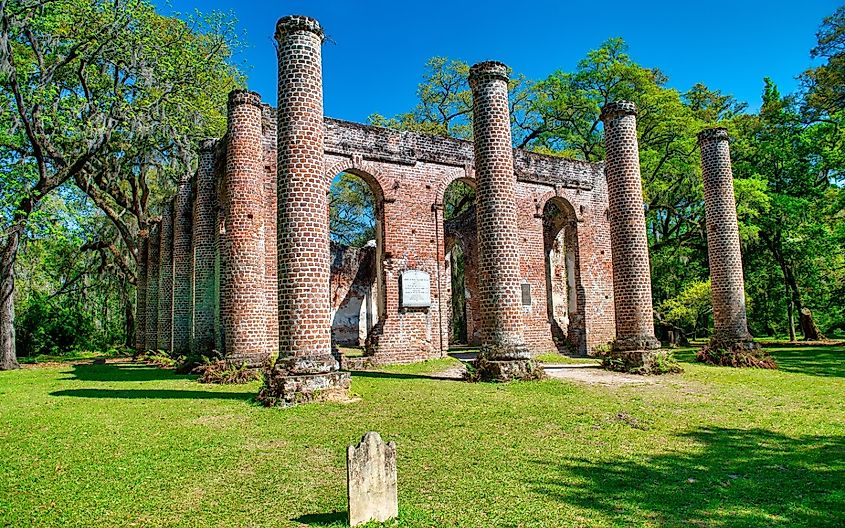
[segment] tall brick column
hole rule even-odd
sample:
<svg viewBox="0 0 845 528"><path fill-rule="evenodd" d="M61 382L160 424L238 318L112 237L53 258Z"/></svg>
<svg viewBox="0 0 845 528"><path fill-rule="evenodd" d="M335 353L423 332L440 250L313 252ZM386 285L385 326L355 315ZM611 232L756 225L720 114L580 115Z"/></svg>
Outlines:
<svg viewBox="0 0 845 528"><path fill-rule="evenodd" d="M221 273L221 316L224 332L226 360L258 367L267 356L267 316L265 274L265 217L264 174L262 154L262 109L260 95L240 89L229 93L228 122L224 201L223 205L226 233L225 256Z"/></svg>
<svg viewBox="0 0 845 528"><path fill-rule="evenodd" d="M196 181L196 193L193 211L193 231L192 235L193 253L193 338L191 344L192 353L208 357L215 348L215 321L218 298L218 290L215 278L215 261L217 250L217 196L214 169L217 140L205 140L200 143L199 160Z"/></svg>
<svg viewBox="0 0 845 528"><path fill-rule="evenodd" d="M756 348L747 327L746 310L741 250L735 199L728 133L723 127L703 130L698 136L701 152L708 248L711 282L711 291L715 330L710 347L729 350L739 346L743 348Z"/></svg>
<svg viewBox="0 0 845 528"><path fill-rule="evenodd" d="M324 38L323 30L316 20L302 16L289 16L278 20L275 37L278 43L277 189L279 357L259 396L266 404L288 404L302 401L346 396L350 385L349 373L338 372L339 365L332 355L329 287L330 281L329 225L327 216L329 181L324 176L324 137L321 48Z"/></svg>
<svg viewBox="0 0 845 528"><path fill-rule="evenodd" d="M640 169L636 123L636 107L633 102L619 101L607 105L602 109L601 118L604 124L604 136L606 151L605 173L607 178L615 307L616 339L612 346L611 354L624 362L626 370L642 369L649 370L660 343L655 336L654 331L650 268Z"/></svg>
<svg viewBox="0 0 845 528"><path fill-rule="evenodd" d="M160 245L160 226L158 222L150 226L150 230L147 257L147 263L146 332L146 336L145 345L147 350L156 350L158 346L158 313L159 289Z"/></svg>
<svg viewBox="0 0 845 528"><path fill-rule="evenodd" d="M148 238L144 237L139 239L137 264L138 269L136 287L136 324L135 347L136 353L143 353L146 349L146 319L147 315L146 311L147 281Z"/></svg>
<svg viewBox="0 0 845 528"><path fill-rule="evenodd" d="M276 228L277 218L276 174L275 159L272 164L267 163L271 170L265 170L264 182L265 216L265 287L267 318L266 352L271 355L277 354L279 341L278 302L277 247L276 249L277 232Z"/></svg>
<svg viewBox="0 0 845 528"><path fill-rule="evenodd" d="M169 202L165 205L160 226L159 295L158 326L158 350L171 351L172 345L173 290L173 203Z"/></svg>
<svg viewBox="0 0 845 528"><path fill-rule="evenodd" d="M180 180L174 204L173 227L173 304L172 351L175 356L186 355L190 353L192 270L191 251L192 209L191 180L190 176L186 175Z"/></svg>
<svg viewBox="0 0 845 528"><path fill-rule="evenodd" d="M476 186L479 290L481 318L481 348L476 368L480 378L505 380L536 377L542 372L531 358L524 339L520 284L519 242L514 189L516 178L514 170L510 115L508 100L508 71L504 64L492 61L478 63L470 69L469 80L473 98L473 121Z"/></svg>

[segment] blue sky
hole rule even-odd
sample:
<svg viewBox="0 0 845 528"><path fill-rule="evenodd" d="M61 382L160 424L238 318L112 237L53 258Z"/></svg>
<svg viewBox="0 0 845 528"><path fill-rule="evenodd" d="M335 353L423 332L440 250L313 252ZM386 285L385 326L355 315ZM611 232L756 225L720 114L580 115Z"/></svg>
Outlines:
<svg viewBox="0 0 845 528"><path fill-rule="evenodd" d="M265 102L276 104L276 60L272 37L276 19L287 14L305 14L319 19L331 40L323 48L325 109L328 116L363 122L372 112L390 116L413 108L425 60L433 56L447 56L471 63L494 58L533 79L542 79L555 70L571 70L584 55L610 37L620 36L628 42L630 55L641 65L660 68L669 76L671 85L683 91L699 81L759 107L763 76L771 76L785 94L798 88L795 76L812 64L809 56L820 21L840 4L836 1L810 0L799 1L669 2L605 1L601 2L501 1L474 2L430 0L416 1L240 0L153 0L164 13L218 10L234 12L248 46L235 60L246 65L249 89L259 92Z"/></svg>

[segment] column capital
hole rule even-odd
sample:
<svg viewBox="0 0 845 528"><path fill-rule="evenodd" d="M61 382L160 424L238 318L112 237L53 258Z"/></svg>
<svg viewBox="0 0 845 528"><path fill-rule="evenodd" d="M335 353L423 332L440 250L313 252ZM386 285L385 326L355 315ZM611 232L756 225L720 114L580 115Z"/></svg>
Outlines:
<svg viewBox="0 0 845 528"><path fill-rule="evenodd" d="M207 152L215 150L219 140L215 138L209 138L199 141L199 148L200 152Z"/></svg>
<svg viewBox="0 0 845 528"><path fill-rule="evenodd" d="M729 135L727 129L723 127L716 127L702 130L697 136L699 145L700 144L713 141L729 141Z"/></svg>
<svg viewBox="0 0 845 528"><path fill-rule="evenodd" d="M302 15L290 15L279 19L276 25L275 39L279 42L283 40L286 34L303 31L314 33L320 38L321 43L325 41L326 37L323 29L319 22L314 18Z"/></svg>
<svg viewBox="0 0 845 528"><path fill-rule="evenodd" d="M247 104L262 108L261 97L257 92L250 91L243 89L235 89L230 92L228 98L228 108L230 109L239 105Z"/></svg>
<svg viewBox="0 0 845 528"><path fill-rule="evenodd" d="M471 87L474 89L478 84L495 80L500 80L505 82L509 81L508 68L504 63L496 61L485 61L475 64L470 68L468 80Z"/></svg>
<svg viewBox="0 0 845 528"><path fill-rule="evenodd" d="M621 100L606 104L601 110L600 119L604 122L618 116L637 115L637 108L635 103L631 101Z"/></svg>

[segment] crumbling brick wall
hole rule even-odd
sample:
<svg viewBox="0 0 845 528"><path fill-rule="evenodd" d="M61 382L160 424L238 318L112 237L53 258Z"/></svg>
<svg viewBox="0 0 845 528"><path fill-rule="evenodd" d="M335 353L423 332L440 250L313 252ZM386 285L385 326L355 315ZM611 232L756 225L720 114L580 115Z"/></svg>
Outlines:
<svg viewBox="0 0 845 528"><path fill-rule="evenodd" d="M365 346L367 334L375 323L378 315L374 296L377 292L376 283L376 249L374 244L358 248L341 245L333 242L331 246L331 284L330 291L332 310L332 338L334 343L340 346Z"/></svg>

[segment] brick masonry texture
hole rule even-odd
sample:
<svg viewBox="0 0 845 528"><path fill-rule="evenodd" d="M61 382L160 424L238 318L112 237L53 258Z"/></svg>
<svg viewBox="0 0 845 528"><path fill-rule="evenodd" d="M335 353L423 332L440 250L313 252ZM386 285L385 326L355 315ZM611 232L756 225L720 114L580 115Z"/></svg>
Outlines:
<svg viewBox="0 0 845 528"><path fill-rule="evenodd" d="M192 197L190 176L186 175L179 182L174 204L173 229L173 298L172 349L173 354L177 356L189 354L192 323L191 314L192 283L193 277L191 251L192 227Z"/></svg>
<svg viewBox="0 0 845 528"><path fill-rule="evenodd" d="M159 292L158 325L157 329L158 337L158 350L170 351L172 347L173 295L173 202L164 205L160 226Z"/></svg>
<svg viewBox="0 0 845 528"><path fill-rule="evenodd" d="M135 349L138 351L146 350L146 322L147 312L146 308L147 282L148 237L139 238L137 264L138 267L136 289L136 313L135 320L136 324L135 333Z"/></svg>
<svg viewBox="0 0 845 528"><path fill-rule="evenodd" d="M442 214L443 194L450 183L461 180L475 186L474 152L471 142L397 131L325 118L323 124L322 182L326 193L333 177L344 170L355 173L368 182L379 205L378 216L383 227L379 246L378 317L367 346L373 363L403 363L441 356L448 348L451 282L445 255L447 241ZM584 313L577 329L573 326L566 338L580 354L612 341L615 335L609 222L607 218L607 187L601 165L513 150L514 198L518 228L517 244L520 262L520 283L530 285L531 305L521 307L520 316L526 346L533 355L556 349L548 307L544 240L547 234L542 214L548 203L564 204L577 239L578 305ZM215 266L218 259L218 213L224 217L222 197L216 192L225 177L226 140L201 142L198 168L191 192L192 269L189 273L197 290L192 292L190 314L198 319L192 323L193 350L210 352L220 335L220 311ZM432 307L428 309L400 309L399 279L402 270L417 269L430 273L432 281ZM275 110L263 106L263 150L253 154L263 160L265 175L275 173ZM478 300L476 274L477 249L470 244L468 278L472 304ZM267 202L265 235L275 228L271 209L276 203L265 196ZM276 255L269 244L265 273L271 275ZM332 274L326 297L346 279ZM332 296L331 311L337 311L345 297ZM174 224L174 260L180 229ZM268 283L267 298L275 298L276 290ZM271 307L268 319L277 316ZM273 187L265 178L265 189ZM266 334L272 348L270 329Z"/></svg>
<svg viewBox="0 0 845 528"><path fill-rule="evenodd" d="M149 350L156 350L158 345L158 315L160 251L160 227L158 221L150 226L150 228L147 257L147 267L146 302L145 347Z"/></svg>
<svg viewBox="0 0 845 528"><path fill-rule="evenodd" d="M723 346L752 340L747 328L747 323L741 250L735 199L728 132L725 128L703 130L698 137L701 153L708 249L711 281L711 290L715 330L713 340Z"/></svg>
<svg viewBox="0 0 845 528"><path fill-rule="evenodd" d="M482 352L489 356L502 359L524 359L530 356L525 344L522 317L520 259L518 248L518 227L515 208L515 180L508 95L508 77L506 65L495 62L484 62L475 65L470 69L469 82L473 96L473 120L476 187L477 236L479 245L478 260Z"/></svg>
<svg viewBox="0 0 845 528"><path fill-rule="evenodd" d="M191 346L193 353L206 355L218 346L215 337L219 297L215 268L217 256L217 233L218 227L217 214L218 210L215 171L217 140L206 140L201 143L194 191L195 199L193 211L193 234L192 238L193 254L193 293L192 312L193 329Z"/></svg>
<svg viewBox="0 0 845 528"><path fill-rule="evenodd" d="M653 314L649 257L641 181L636 124L636 107L632 102L622 101L606 105L602 110L601 118L605 126L604 134L607 154L605 168L608 190L609 215L613 263L613 283L616 319L616 340L613 347L620 351L653 349L661 346L654 336Z"/></svg>
<svg viewBox="0 0 845 528"><path fill-rule="evenodd" d="M279 69L278 78L277 146L278 274L279 360L290 374L321 374L337 370L338 365L332 355L329 295L330 278L328 200L329 183L324 175L324 138L321 49L324 38L323 30L316 21L307 17L293 16L279 19L276 34Z"/></svg>
<svg viewBox="0 0 845 528"><path fill-rule="evenodd" d="M262 157L262 108L260 98L257 93L237 90L229 95L229 106L225 172L221 193L225 235L222 246L221 295L221 317L223 328L225 358L229 360L254 366L260 365L266 357L267 345L267 285L265 279L266 256L265 239L265 174Z"/></svg>
<svg viewBox="0 0 845 528"><path fill-rule="evenodd" d="M584 355L612 342L619 351L646 351L658 346L653 327L649 265L637 147L635 106L624 102L608 105L603 112L608 158L602 165L511 149L505 67L499 63L484 63L473 68L475 143L340 121L323 116L321 56L323 33L318 23L306 17L285 17L277 26L280 110L261 104L257 93L233 92L228 131L224 138L201 142L196 176L179 184L173 215L173 350L207 354L216 348L231 358L255 362L278 349L281 359L272 378L278 389L268 397L287 401L295 391L317 390L342 393L348 385L332 355L332 318L369 302L372 306L358 311L357 344L364 343L369 363L404 363L442 356L448 349L452 301L451 276L446 253L459 243L465 254L470 335L516 359L557 349ZM716 198L706 195L717 332L746 337L741 267L727 140L701 139L706 190L715 183ZM378 225L375 246L344 257L330 249L327 194L334 176L345 171L361 177L374 193ZM150 349L171 317L159 313L160 289L168 289L163 278L158 225L139 248L138 321L137 347ZM449 185L458 179L476 187L475 218L459 225L443 223L443 195ZM431 277L431 308L401 308L400 277L407 270L424 271ZM344 344L355 344L354 317L349 316L345 330ZM165 217L162 229L168 247Z"/></svg>

